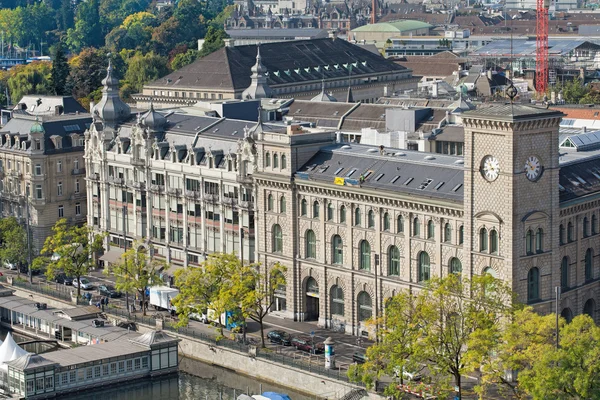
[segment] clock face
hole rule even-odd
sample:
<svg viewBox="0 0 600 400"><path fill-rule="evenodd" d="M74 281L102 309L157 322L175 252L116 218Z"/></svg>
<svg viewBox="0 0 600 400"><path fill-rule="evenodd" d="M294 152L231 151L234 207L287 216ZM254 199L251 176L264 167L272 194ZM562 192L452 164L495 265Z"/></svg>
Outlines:
<svg viewBox="0 0 600 400"><path fill-rule="evenodd" d="M526 160L524 168L527 178L531 181L535 181L540 177L542 170L540 160L535 156L531 156Z"/></svg>
<svg viewBox="0 0 600 400"><path fill-rule="evenodd" d="M484 178L489 181L493 181L497 179L499 175L500 169L498 159L492 156L486 156L482 161L482 166L481 171Z"/></svg>

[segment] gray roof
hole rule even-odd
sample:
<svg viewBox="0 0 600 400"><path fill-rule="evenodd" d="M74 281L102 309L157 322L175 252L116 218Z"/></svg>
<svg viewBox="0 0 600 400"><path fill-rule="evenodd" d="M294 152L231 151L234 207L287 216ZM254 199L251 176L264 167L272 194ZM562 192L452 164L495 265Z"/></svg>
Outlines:
<svg viewBox="0 0 600 400"><path fill-rule="evenodd" d="M63 314L68 318L72 320L87 319L97 316L100 312L98 308L94 306L79 306L81 307L69 308L71 309L60 310L59 312Z"/></svg>
<svg viewBox="0 0 600 400"><path fill-rule="evenodd" d="M229 29L225 31L232 39L255 38L261 38L270 39L274 38L295 39L307 39L324 38L328 36L328 32L324 29L308 28L295 28L291 29Z"/></svg>
<svg viewBox="0 0 600 400"><path fill-rule="evenodd" d="M594 156L580 161L572 162L566 165L561 165L559 180L559 198L561 202L575 199L579 197L586 196L600 192L600 155L597 151Z"/></svg>
<svg viewBox="0 0 600 400"><path fill-rule="evenodd" d="M513 121L524 120L543 117L561 117L565 114L559 111L530 105L518 104L505 104L496 106L469 111L463 113L463 118L471 118L486 119L500 121Z"/></svg>
<svg viewBox="0 0 600 400"><path fill-rule="evenodd" d="M536 40L511 40L505 39L503 40L495 40L475 51L472 55L494 57L501 56L508 57L512 54L516 57L535 57L536 53ZM573 51L582 46L589 48L600 49L599 45L590 42L582 39L548 39L548 52L550 57L568 56Z"/></svg>
<svg viewBox="0 0 600 400"><path fill-rule="evenodd" d="M87 113L87 110L71 96L59 96L37 95L25 95L22 98L14 108L14 110L21 110L21 104L26 105L25 113L32 115L55 115L57 111L57 107L60 107L60 114L64 114Z"/></svg>
<svg viewBox="0 0 600 400"><path fill-rule="evenodd" d="M159 345L167 343L174 343L179 341L179 339L170 336L163 331L149 331L144 334L138 337L128 340L137 345L151 348L156 345Z"/></svg>
<svg viewBox="0 0 600 400"><path fill-rule="evenodd" d="M9 362L5 363L9 366L17 370L25 371L42 367L47 366L53 366L58 364L39 355L29 353Z"/></svg>
<svg viewBox="0 0 600 400"><path fill-rule="evenodd" d="M78 347L44 354L44 358L49 362L57 363L62 367L107 359L115 357L130 355L138 353L146 353L149 349L139 346L133 345L128 341L113 341L91 345Z"/></svg>
<svg viewBox="0 0 600 400"><path fill-rule="evenodd" d="M464 194L463 189L463 177L464 173L462 157L458 157L396 149L384 149L385 155L381 155L379 147L355 144L337 144L323 148L296 173L297 182L301 183L303 179L328 183L334 185L335 178L345 178L345 186L359 186L363 188L399 193L416 196L440 198L462 203ZM361 182L360 176L367 177Z"/></svg>

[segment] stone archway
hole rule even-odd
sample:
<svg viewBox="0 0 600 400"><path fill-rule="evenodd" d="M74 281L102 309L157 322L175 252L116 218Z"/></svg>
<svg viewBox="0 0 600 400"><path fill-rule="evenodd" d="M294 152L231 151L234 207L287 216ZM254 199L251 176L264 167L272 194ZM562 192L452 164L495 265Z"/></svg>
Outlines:
<svg viewBox="0 0 600 400"><path fill-rule="evenodd" d="M305 282L304 286L305 292L305 314L304 321L318 321L319 319L320 300L319 287L318 283L314 277L308 277Z"/></svg>

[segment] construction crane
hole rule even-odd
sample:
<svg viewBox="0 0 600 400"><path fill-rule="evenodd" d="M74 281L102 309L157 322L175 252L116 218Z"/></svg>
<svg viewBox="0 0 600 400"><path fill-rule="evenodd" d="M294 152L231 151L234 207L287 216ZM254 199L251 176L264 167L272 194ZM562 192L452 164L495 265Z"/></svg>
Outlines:
<svg viewBox="0 0 600 400"><path fill-rule="evenodd" d="M549 0L537 0L536 42L536 65L535 88L538 94L542 97L546 92L548 81L549 71L548 48L548 44L549 4Z"/></svg>

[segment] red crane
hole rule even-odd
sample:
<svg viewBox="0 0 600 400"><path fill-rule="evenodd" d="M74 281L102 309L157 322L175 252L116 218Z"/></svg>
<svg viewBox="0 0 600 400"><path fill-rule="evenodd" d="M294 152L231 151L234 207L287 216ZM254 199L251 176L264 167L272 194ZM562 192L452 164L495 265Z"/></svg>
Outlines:
<svg viewBox="0 0 600 400"><path fill-rule="evenodd" d="M540 95L544 95L546 91L548 83L548 72L549 68L548 51L548 18L549 0L537 0L537 14L536 37L536 71L535 82L536 90Z"/></svg>

